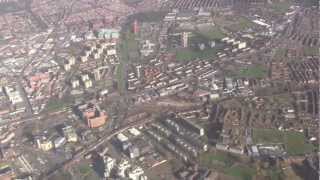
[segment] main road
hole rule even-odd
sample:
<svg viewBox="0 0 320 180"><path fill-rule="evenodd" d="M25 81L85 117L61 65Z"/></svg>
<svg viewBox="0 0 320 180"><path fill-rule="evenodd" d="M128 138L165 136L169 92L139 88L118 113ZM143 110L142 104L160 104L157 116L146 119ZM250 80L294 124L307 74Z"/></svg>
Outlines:
<svg viewBox="0 0 320 180"><path fill-rule="evenodd" d="M93 151L103 144L110 140L111 138L120 133L130 128L143 125L147 123L152 122L154 118L149 118L151 119L144 119L136 121L129 123L124 126L114 130L109 134L106 135L102 137L96 142L89 145L75 154L72 158L66 161L59 166L51 170L45 174L42 174L41 178L49 177L61 169L66 169L70 167L71 165L80 160L83 156L92 151Z"/></svg>

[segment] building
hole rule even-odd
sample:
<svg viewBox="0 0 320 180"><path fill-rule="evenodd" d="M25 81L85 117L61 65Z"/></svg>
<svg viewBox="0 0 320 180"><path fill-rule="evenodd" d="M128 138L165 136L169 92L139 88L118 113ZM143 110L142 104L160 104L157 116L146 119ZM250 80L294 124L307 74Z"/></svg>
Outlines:
<svg viewBox="0 0 320 180"><path fill-rule="evenodd" d="M37 147L42 150L44 151L48 151L52 149L53 148L53 144L52 141L47 138L48 137L43 136L40 136L35 138L36 139Z"/></svg>
<svg viewBox="0 0 320 180"><path fill-rule="evenodd" d="M73 89L75 89L79 87L80 86L80 82L78 78L72 78L71 81L71 85Z"/></svg>
<svg viewBox="0 0 320 180"><path fill-rule="evenodd" d="M182 35L182 47L187 48L188 47L189 33L190 32L183 32Z"/></svg>
<svg viewBox="0 0 320 180"><path fill-rule="evenodd" d="M59 137L55 139L53 143L54 143L54 147L57 148L58 148L65 144L66 142L66 138L64 137Z"/></svg>
<svg viewBox="0 0 320 180"><path fill-rule="evenodd" d="M12 179L14 175L14 171L13 170L10 166L6 165L4 165L4 166L0 168L0 179L4 179L2 180L8 179Z"/></svg>
<svg viewBox="0 0 320 180"><path fill-rule="evenodd" d="M5 92L11 103L14 104L22 103L23 101L22 97L19 91L15 88L10 86L7 86L3 89L5 89Z"/></svg>
<svg viewBox="0 0 320 180"><path fill-rule="evenodd" d="M132 159L136 158L140 156L140 151L138 147L134 145L133 145L129 147L128 150L128 154L131 159Z"/></svg>
<svg viewBox="0 0 320 180"><path fill-rule="evenodd" d="M117 168L117 173L120 177L124 178L126 177L126 173L125 173L127 169L129 169L131 166L127 160L123 159L122 159L118 165Z"/></svg>
<svg viewBox="0 0 320 180"><path fill-rule="evenodd" d="M238 44L238 49L243 49L247 47L246 42L242 42Z"/></svg>
<svg viewBox="0 0 320 180"><path fill-rule="evenodd" d="M144 172L142 168L137 166L138 167L135 167L131 168L128 172L128 178L131 180L143 180L141 179L145 180L147 179L145 175L144 177Z"/></svg>
<svg viewBox="0 0 320 180"><path fill-rule="evenodd" d="M182 119L179 121L182 125L183 126L194 133L195 133L200 136L204 136L205 133L204 128L193 122L189 120L183 119Z"/></svg>
<svg viewBox="0 0 320 180"><path fill-rule="evenodd" d="M66 126L62 129L64 136L68 142L76 142L78 141L78 137L73 127L71 126Z"/></svg>
<svg viewBox="0 0 320 180"><path fill-rule="evenodd" d="M81 76L81 80L85 88L90 88L94 85L93 84L88 74L82 74Z"/></svg>
<svg viewBox="0 0 320 180"><path fill-rule="evenodd" d="M106 178L110 177L111 172L114 168L116 164L116 160L108 156L104 156L103 159L105 165L105 169L104 176Z"/></svg>
<svg viewBox="0 0 320 180"><path fill-rule="evenodd" d="M71 65L67 62L65 62L64 66L64 70L67 71L69 71L71 69Z"/></svg>
<svg viewBox="0 0 320 180"><path fill-rule="evenodd" d="M107 120L107 116L106 112L102 112L98 106L91 104L86 104L84 105L79 107L79 111L80 110L82 114L82 118L86 121L89 128L96 128L100 127L105 124Z"/></svg>
<svg viewBox="0 0 320 180"><path fill-rule="evenodd" d="M87 89L92 87L93 85L92 81L91 80L87 80L83 82L85 88Z"/></svg>
<svg viewBox="0 0 320 180"><path fill-rule="evenodd" d="M117 29L101 29L98 33L98 38L101 39L118 39L120 35L119 32L119 30Z"/></svg>
<svg viewBox="0 0 320 180"><path fill-rule="evenodd" d="M136 34L139 32L139 24L137 20L135 20L133 24L133 33Z"/></svg>

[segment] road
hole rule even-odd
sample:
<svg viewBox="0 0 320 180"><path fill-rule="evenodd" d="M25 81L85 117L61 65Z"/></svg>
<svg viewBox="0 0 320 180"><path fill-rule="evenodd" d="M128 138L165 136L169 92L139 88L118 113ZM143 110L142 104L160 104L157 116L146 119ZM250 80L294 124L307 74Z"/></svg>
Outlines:
<svg viewBox="0 0 320 180"><path fill-rule="evenodd" d="M85 155L90 152L93 151L103 144L110 140L111 138L120 133L130 128L138 126L141 126L147 123L152 122L154 118L149 118L151 119L144 119L129 123L128 124L113 131L109 134L106 135L102 137L96 142L90 145L79 152L73 156L73 158L64 162L61 166L58 166L50 171L43 175L41 176L44 177L49 177L61 169L66 169L68 168L81 159Z"/></svg>

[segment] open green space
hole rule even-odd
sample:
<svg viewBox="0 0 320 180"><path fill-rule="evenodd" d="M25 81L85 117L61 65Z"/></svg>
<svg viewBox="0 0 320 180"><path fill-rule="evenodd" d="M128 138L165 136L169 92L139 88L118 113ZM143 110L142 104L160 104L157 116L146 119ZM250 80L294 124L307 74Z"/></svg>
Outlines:
<svg viewBox="0 0 320 180"><path fill-rule="evenodd" d="M72 179L72 176L69 172L60 170L61 171L59 171L53 175L48 178L48 180L68 180Z"/></svg>
<svg viewBox="0 0 320 180"><path fill-rule="evenodd" d="M260 66L250 66L252 67L248 67L244 69L241 69L237 74L236 72L236 76L240 77L253 78L262 78L266 76L267 76L267 71L264 67Z"/></svg>
<svg viewBox="0 0 320 180"><path fill-rule="evenodd" d="M285 48L278 48L275 52L275 53L274 57L277 58L284 58L287 54L287 49Z"/></svg>
<svg viewBox="0 0 320 180"><path fill-rule="evenodd" d="M120 57L119 61L120 61L116 68L116 76L119 90L122 92L124 91L126 86L125 75L125 64L126 64L132 61L136 61L139 57L139 45L138 41L137 41L134 33L132 33L130 28L128 29L123 29L125 30L121 32L121 40L118 46L119 57Z"/></svg>
<svg viewBox="0 0 320 180"><path fill-rule="evenodd" d="M319 54L319 47L304 47L303 50L305 55L310 56L318 56Z"/></svg>
<svg viewBox="0 0 320 180"><path fill-rule="evenodd" d="M130 31L130 29L123 32L121 34L121 41L119 46L120 54L120 60L124 62L128 62L131 60L137 59L139 56L139 44L137 40L135 38L135 34Z"/></svg>
<svg viewBox="0 0 320 180"><path fill-rule="evenodd" d="M199 50L190 48L186 48L184 49L178 50L176 53L176 60L179 61L189 61L197 59L203 59L213 57L217 54L217 50L216 49L212 49L208 48L203 50Z"/></svg>
<svg viewBox="0 0 320 180"><path fill-rule="evenodd" d="M254 23L252 21L245 17L238 17L232 24L227 27L230 29L230 30L235 32L240 31L247 29L248 29L254 26Z"/></svg>
<svg viewBox="0 0 320 180"><path fill-rule="evenodd" d="M236 162L237 160L238 162L238 157L226 152L220 151L217 151L213 152L208 152L201 154L200 159L199 158L201 166L205 166L211 168L224 168L230 166Z"/></svg>
<svg viewBox="0 0 320 180"><path fill-rule="evenodd" d="M68 108L72 106L74 102L74 98L71 96L66 96L62 98L54 97L53 97L50 99L49 100L45 107L45 111L48 112L53 112L62 110L66 108Z"/></svg>
<svg viewBox="0 0 320 180"><path fill-rule="evenodd" d="M77 177L78 177L82 180L96 180L100 179L92 167L91 168L89 164L85 164L84 163L80 164L75 167L73 172L75 173Z"/></svg>
<svg viewBox="0 0 320 180"><path fill-rule="evenodd" d="M271 10L272 10L276 13L284 14L285 13L289 10L291 5L293 5L293 4L292 0L282 0L284 1L280 1L276 2L276 1L271 4L270 5Z"/></svg>
<svg viewBox="0 0 320 180"><path fill-rule="evenodd" d="M253 129L253 142L257 144L262 143L267 143L265 144L272 143L283 143L285 146L288 155L303 155L303 154L312 152L316 148L311 144L307 143L303 133L291 131L280 131L276 129Z"/></svg>
<svg viewBox="0 0 320 180"><path fill-rule="evenodd" d="M125 4L126 3L130 5L132 5L142 2L142 0L125 0Z"/></svg>
<svg viewBox="0 0 320 180"><path fill-rule="evenodd" d="M315 6L319 7L319 1L317 0L306 0L302 1L302 4L306 7Z"/></svg>
<svg viewBox="0 0 320 180"><path fill-rule="evenodd" d="M249 180L253 179L253 177L256 173L255 169L247 166L241 165L236 165L225 169L225 174L235 177L236 179L245 180Z"/></svg>
<svg viewBox="0 0 320 180"><path fill-rule="evenodd" d="M88 172L89 174L92 169L90 166L86 165L82 165L80 166L79 167L79 172L84 175L88 174Z"/></svg>
<svg viewBox="0 0 320 180"><path fill-rule="evenodd" d="M8 13L13 13L19 11L23 10L21 9L23 8L19 7L18 3L13 1L11 2L1 3L0 10L0 15L2 15Z"/></svg>
<svg viewBox="0 0 320 180"><path fill-rule="evenodd" d="M217 151L213 152L208 152L201 154L200 159L200 165L203 166L207 167L211 169L217 170L217 171L236 178L236 179L243 180L251 180L252 178L256 173L256 172L255 168L247 166L241 163L241 161L239 157L230 153L221 151Z"/></svg>
<svg viewBox="0 0 320 180"><path fill-rule="evenodd" d="M141 22L157 22L162 21L165 16L168 12L166 11L145 11L147 12L142 12L132 15L129 18L128 16L128 21L127 25L131 24L134 20L137 20Z"/></svg>
<svg viewBox="0 0 320 180"><path fill-rule="evenodd" d="M209 28L201 29L201 30L199 29L196 33L200 34L201 35L208 40L208 39L210 40L221 39L225 37L226 35L219 27L215 26L210 26Z"/></svg>
<svg viewBox="0 0 320 180"><path fill-rule="evenodd" d="M116 72L116 76L118 88L121 91L119 92L124 92L126 87L126 83L124 73L125 73L124 71L124 67L123 67L124 65L122 61L117 67Z"/></svg>

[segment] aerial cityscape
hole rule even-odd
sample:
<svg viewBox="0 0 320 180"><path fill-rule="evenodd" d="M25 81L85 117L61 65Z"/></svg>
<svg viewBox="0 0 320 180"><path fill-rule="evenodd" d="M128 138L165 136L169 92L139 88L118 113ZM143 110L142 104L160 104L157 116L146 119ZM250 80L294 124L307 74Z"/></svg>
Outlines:
<svg viewBox="0 0 320 180"><path fill-rule="evenodd" d="M0 0L0 180L241 180L319 180L319 85L320 79L319 40L319 0Z"/></svg>

